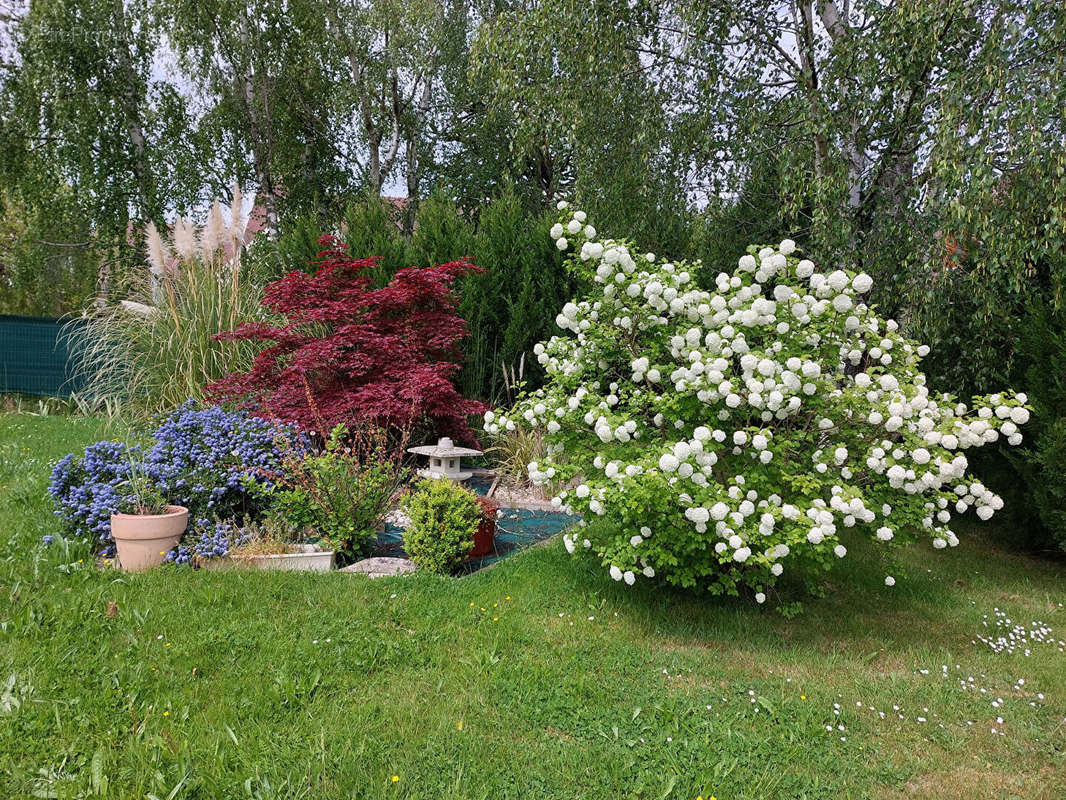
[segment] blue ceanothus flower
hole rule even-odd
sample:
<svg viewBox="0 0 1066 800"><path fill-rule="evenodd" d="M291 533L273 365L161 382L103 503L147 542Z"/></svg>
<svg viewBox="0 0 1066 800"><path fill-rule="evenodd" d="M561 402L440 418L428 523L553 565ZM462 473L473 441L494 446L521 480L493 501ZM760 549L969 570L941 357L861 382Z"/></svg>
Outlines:
<svg viewBox="0 0 1066 800"><path fill-rule="evenodd" d="M153 435L155 443L145 457L145 467L164 495L174 503L189 508L191 513L220 518L240 517L254 510L248 482L268 483L270 474L278 470L283 456L278 443L282 436L292 435L288 429L280 430L276 424L243 412L229 412L217 405L199 409L189 402L169 415Z"/></svg>
<svg viewBox="0 0 1066 800"><path fill-rule="evenodd" d="M143 456L141 449L106 440L88 446L81 457L71 453L53 467L49 491L56 506L56 512L72 535L110 541L110 516L121 507L121 485L129 478L131 462L140 462L143 469L169 502L187 507L198 524L191 527L188 540L171 560L181 560L181 552L208 557L225 555L237 535L230 523L215 523L208 520L242 519L257 514L254 485L267 485L281 467L284 448L301 446L294 430L242 412L230 412L218 406L198 407L190 401L165 417L152 436L152 444Z"/></svg>
<svg viewBox="0 0 1066 800"><path fill-rule="evenodd" d="M104 541L110 540L110 516L119 508L121 501L119 486L129 478L130 461L140 455L136 448L129 449L121 442L101 441L86 447L82 458L70 453L59 461L52 470L49 492L56 507L56 515L60 517L73 535Z"/></svg>

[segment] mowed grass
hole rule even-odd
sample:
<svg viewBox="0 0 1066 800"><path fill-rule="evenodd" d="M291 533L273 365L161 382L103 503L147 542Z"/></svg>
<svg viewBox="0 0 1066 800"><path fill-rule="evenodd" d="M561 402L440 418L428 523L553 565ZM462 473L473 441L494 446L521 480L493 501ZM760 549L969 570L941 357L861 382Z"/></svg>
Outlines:
<svg viewBox="0 0 1066 800"><path fill-rule="evenodd" d="M424 576L372 581L359 576L249 573L163 569L137 577L96 569L81 545L40 546L41 535L57 532L45 491L51 461L108 433L99 420L5 415L0 424L0 797L115 798L734 798L1062 798L1066 793L1066 655L1054 641L1066 638L1066 568L995 549L969 530L954 551L916 548L888 567L873 548L853 541L824 598L808 600L802 615L788 621L766 606L615 584L595 565L568 557L558 539L461 580ZM1053 631L1024 652L995 652L974 637L993 634L996 607L1023 626L1039 620ZM899 582L892 590L882 584L889 569Z"/></svg>

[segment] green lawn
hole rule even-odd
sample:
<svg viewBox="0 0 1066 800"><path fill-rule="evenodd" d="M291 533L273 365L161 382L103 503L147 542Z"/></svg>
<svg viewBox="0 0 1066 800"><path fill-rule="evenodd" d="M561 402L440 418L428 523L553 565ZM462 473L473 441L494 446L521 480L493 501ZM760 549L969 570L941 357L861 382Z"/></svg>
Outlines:
<svg viewBox="0 0 1066 800"><path fill-rule="evenodd" d="M0 797L82 798L676 798L977 797L1062 798L1066 793L1066 655L1053 640L1066 637L1066 567L1000 551L968 531L956 550L915 549L891 567L899 585L883 587L887 567L857 541L822 598L790 622L765 606L617 585L593 565L569 558L558 539L460 581L423 576L378 581L342 574L318 576L162 569L140 577L96 570L85 549L37 544L55 528L45 490L52 460L105 434L102 421L4 414L0 426ZM1031 655L994 651L974 637L992 633L996 607L1024 626L1037 619L1053 629L1049 641L1030 644Z"/></svg>

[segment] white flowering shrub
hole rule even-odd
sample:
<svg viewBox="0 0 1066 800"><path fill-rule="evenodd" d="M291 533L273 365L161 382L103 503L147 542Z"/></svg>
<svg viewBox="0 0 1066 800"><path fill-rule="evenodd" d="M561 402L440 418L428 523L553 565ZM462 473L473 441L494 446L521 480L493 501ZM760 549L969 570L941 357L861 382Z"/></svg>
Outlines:
<svg viewBox="0 0 1066 800"><path fill-rule="evenodd" d="M873 284L870 276L837 269L823 274L786 239L778 247L750 248L732 272L717 274L714 292L698 289L692 273L700 264L660 263L653 254L637 254L627 241L600 240L582 212L561 203L563 218L550 232L560 250L573 252L568 263L588 289L586 298L565 304L556 321L562 333L534 349L549 378L544 387L523 397L512 411L484 415L489 434L524 426L544 433L547 456L528 467L532 481L552 487L553 503L585 517L581 528L564 538L568 550L598 555L613 578L631 584L645 578L735 595L745 586L759 603L786 569L825 570L848 553L838 537L844 528L856 528L886 548L928 537L936 549L958 544L948 522L971 508L985 521L1003 504L1000 498L968 476L965 450L1004 438L1017 445L1029 413L1024 395L1005 392L975 399L969 408L951 396L931 394L919 365L928 348L902 336L895 321L882 319L863 300ZM587 526L597 516L615 524Z"/></svg>

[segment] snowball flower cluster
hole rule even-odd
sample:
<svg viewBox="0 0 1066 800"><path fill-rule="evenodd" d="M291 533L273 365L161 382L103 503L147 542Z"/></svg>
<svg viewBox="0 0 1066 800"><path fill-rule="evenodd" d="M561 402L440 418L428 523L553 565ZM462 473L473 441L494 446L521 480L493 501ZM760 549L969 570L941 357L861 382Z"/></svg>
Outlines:
<svg viewBox="0 0 1066 800"><path fill-rule="evenodd" d="M533 349L549 380L508 411L485 414L485 429L492 434L526 427L543 433L547 457L528 466L532 481L552 488L554 505L584 516L581 529L564 537L568 551L595 553L615 580L632 585L642 577L727 594L746 587L759 603L786 569L826 569L849 553L842 539L848 528L884 547L900 546L925 536L938 550L959 542L949 526L952 517L971 510L984 520L1004 505L998 496L968 475L967 450L1001 439L1016 445L1029 415L1025 395L1006 392L974 399L970 406L931 391L919 363L930 349L903 336L894 320L881 319L865 299L874 284L869 275L838 269L823 273L787 238L776 247L751 247L732 270L715 274L702 265L673 262L639 253L629 242L599 238L583 213L563 202L551 235L588 293L564 305L555 321L561 333Z"/></svg>

